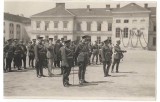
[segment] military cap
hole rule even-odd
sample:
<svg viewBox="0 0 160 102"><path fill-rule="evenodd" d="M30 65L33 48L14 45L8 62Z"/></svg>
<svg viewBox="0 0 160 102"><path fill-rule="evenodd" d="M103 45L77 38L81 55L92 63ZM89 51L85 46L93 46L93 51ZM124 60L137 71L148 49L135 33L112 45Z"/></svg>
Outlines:
<svg viewBox="0 0 160 102"><path fill-rule="evenodd" d="M39 37L36 39L41 39L42 41L43 37Z"/></svg>
<svg viewBox="0 0 160 102"><path fill-rule="evenodd" d="M108 39L103 42L105 43L109 43L109 40Z"/></svg>
<svg viewBox="0 0 160 102"><path fill-rule="evenodd" d="M64 42L65 44L71 42L71 40L65 40Z"/></svg>
<svg viewBox="0 0 160 102"><path fill-rule="evenodd" d="M14 41L17 41L19 39L14 39Z"/></svg>
<svg viewBox="0 0 160 102"><path fill-rule="evenodd" d="M32 39L32 41L36 41L36 39Z"/></svg>
<svg viewBox="0 0 160 102"><path fill-rule="evenodd" d="M6 40L9 42L13 40L11 39Z"/></svg>
<svg viewBox="0 0 160 102"><path fill-rule="evenodd" d="M60 39L57 39L57 41L60 41Z"/></svg>
<svg viewBox="0 0 160 102"><path fill-rule="evenodd" d="M115 41L118 43L120 43L120 40Z"/></svg>
<svg viewBox="0 0 160 102"><path fill-rule="evenodd" d="M84 39L90 36L86 35L85 35L81 37L83 38L81 39Z"/></svg>
<svg viewBox="0 0 160 102"><path fill-rule="evenodd" d="M53 41L53 38L49 38L49 40Z"/></svg>
<svg viewBox="0 0 160 102"><path fill-rule="evenodd" d="M61 38L61 40L64 40L64 38Z"/></svg>

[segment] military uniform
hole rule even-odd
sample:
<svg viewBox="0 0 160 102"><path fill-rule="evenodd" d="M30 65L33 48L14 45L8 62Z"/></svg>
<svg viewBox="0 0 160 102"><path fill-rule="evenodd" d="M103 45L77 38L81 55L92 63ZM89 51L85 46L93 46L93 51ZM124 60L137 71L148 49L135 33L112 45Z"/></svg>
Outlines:
<svg viewBox="0 0 160 102"><path fill-rule="evenodd" d="M21 58L23 62L23 66L25 70L26 68L26 62L27 50L26 46L23 44L20 45L22 50L22 54ZM23 42L22 41L22 43L23 43Z"/></svg>
<svg viewBox="0 0 160 102"><path fill-rule="evenodd" d="M98 62L98 60L99 48L98 44L94 44L96 45L93 45L92 50L93 48L93 52L92 63L94 62L95 55L96 57L96 65Z"/></svg>
<svg viewBox="0 0 160 102"><path fill-rule="evenodd" d="M48 66L48 74L51 78L52 74L53 76L52 72L54 59L55 54L54 51L54 45L50 43L46 45L47 50L47 54Z"/></svg>
<svg viewBox="0 0 160 102"><path fill-rule="evenodd" d="M14 56L14 50L15 50L13 45L10 43L9 43L5 45L4 49L4 53L6 60L6 66L5 70L7 71L11 71L11 66L12 60ZM7 40L10 41L11 41L11 39Z"/></svg>
<svg viewBox="0 0 160 102"><path fill-rule="evenodd" d="M120 61L123 57L123 52L127 52L122 50L121 49L120 47L117 43L116 46L114 48L114 60L112 66L112 72L113 72L115 64L116 64L116 71L118 74L119 70L119 65ZM119 42L121 41L116 41Z"/></svg>
<svg viewBox="0 0 160 102"><path fill-rule="evenodd" d="M75 53L77 57L78 55L77 60L79 68L78 76L79 78L79 83L82 84L86 82L85 79L85 73L89 58L89 52L88 43L86 42L84 42L80 43L77 47Z"/></svg>
<svg viewBox="0 0 160 102"><path fill-rule="evenodd" d="M32 69L34 66L34 56L35 58L34 49L34 45L32 44L31 43L28 47L28 52L29 62L29 67L31 62Z"/></svg>
<svg viewBox="0 0 160 102"><path fill-rule="evenodd" d="M35 49L35 57L36 61L35 66L37 73L37 77L45 76L43 74L43 63L45 60L46 52L45 54L44 45L42 43L38 43L39 44L35 45L34 51ZM38 39L43 39L41 37Z"/></svg>
<svg viewBox="0 0 160 102"><path fill-rule="evenodd" d="M15 66L19 69L17 70L21 70L22 63L23 51L20 44L16 44L14 54L14 62Z"/></svg>
<svg viewBox="0 0 160 102"><path fill-rule="evenodd" d="M63 71L63 85L66 86L70 85L69 82L69 75L72 67L74 66L73 53L72 48L71 50L70 46L66 46L66 45L60 48L60 49L62 60L61 67L62 65ZM66 43L70 43L70 40L66 40L68 41L63 41Z"/></svg>
<svg viewBox="0 0 160 102"><path fill-rule="evenodd" d="M109 69L111 65L112 58L112 54L113 54L112 50L109 45L108 47L108 44L105 44L102 48L102 56L103 66L104 76L106 77L107 76L111 76L107 73L109 73ZM108 43L108 40L103 41L106 43ZM106 70L106 66L107 64L107 68Z"/></svg>
<svg viewBox="0 0 160 102"><path fill-rule="evenodd" d="M57 41L54 48L55 56L54 66L57 67L57 65L60 69L61 65L60 67L61 56L60 53L60 49L63 45L59 42L57 42L61 40L57 40Z"/></svg>

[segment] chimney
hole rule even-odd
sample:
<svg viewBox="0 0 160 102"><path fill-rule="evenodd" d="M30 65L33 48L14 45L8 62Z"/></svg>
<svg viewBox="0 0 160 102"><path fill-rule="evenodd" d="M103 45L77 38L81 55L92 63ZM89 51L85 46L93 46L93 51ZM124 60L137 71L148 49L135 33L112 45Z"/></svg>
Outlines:
<svg viewBox="0 0 160 102"><path fill-rule="evenodd" d="M120 8L120 4L117 4L117 8Z"/></svg>
<svg viewBox="0 0 160 102"><path fill-rule="evenodd" d="M90 9L90 5L87 5L87 11L88 11L92 10Z"/></svg>
<svg viewBox="0 0 160 102"><path fill-rule="evenodd" d="M64 8L65 10L65 3L56 3L56 8Z"/></svg>
<svg viewBox="0 0 160 102"><path fill-rule="evenodd" d="M110 5L107 4L106 7L106 9L110 9Z"/></svg>
<svg viewBox="0 0 160 102"><path fill-rule="evenodd" d="M148 9L146 8L148 8L148 4L146 2L144 5L144 8Z"/></svg>

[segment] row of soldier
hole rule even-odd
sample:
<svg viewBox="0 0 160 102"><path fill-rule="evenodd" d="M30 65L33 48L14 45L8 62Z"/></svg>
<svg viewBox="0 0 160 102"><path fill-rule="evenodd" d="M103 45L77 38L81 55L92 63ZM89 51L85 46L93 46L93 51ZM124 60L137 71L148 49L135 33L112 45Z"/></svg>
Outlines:
<svg viewBox="0 0 160 102"><path fill-rule="evenodd" d="M21 41L9 39L7 44L5 44L4 51L4 56L6 60L6 66L3 71L11 71L11 67L12 59L14 63L14 67L17 67L20 71L22 66L22 62L23 60L24 69L26 69L26 57L28 52L29 62L29 66L34 67L34 58L35 60L35 66L37 74L37 77L46 77L43 73L43 68L48 68L48 75L51 77L55 75L52 72L53 66L53 62L55 67L57 67L61 68L61 74L63 74L63 85L65 86L69 86L69 75L72 67L73 67L78 64L79 68L79 74L78 72L79 81L80 85L83 85L83 83L88 83L85 79L85 74L86 68L88 64L91 64L90 61L92 55L92 63L94 63L94 59L96 56L96 65L98 62L98 56L101 64L102 62L103 64L104 77L111 76L107 73L109 73L109 69L111 65L112 61L112 56L113 52L112 48L111 40L109 39L106 40L99 45L96 41L94 45L91 45L90 41L89 40L87 35L82 37L82 41L77 44L68 40L61 39L61 40L58 39L54 45L52 37L47 40L43 40L42 36L38 38L38 43L36 43L36 40L30 41L28 45L27 46ZM120 49L120 41L116 41L118 42L114 48L115 55L114 53L114 60L112 66L112 73L113 71L115 63L116 65L116 72L118 72L118 68L120 61L123 57L123 53L124 51Z"/></svg>

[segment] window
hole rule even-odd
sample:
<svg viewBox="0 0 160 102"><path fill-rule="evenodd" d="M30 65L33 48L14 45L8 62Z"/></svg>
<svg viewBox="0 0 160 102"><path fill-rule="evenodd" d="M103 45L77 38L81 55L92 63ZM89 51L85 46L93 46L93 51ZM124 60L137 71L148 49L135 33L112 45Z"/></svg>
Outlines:
<svg viewBox="0 0 160 102"><path fill-rule="evenodd" d="M54 28L58 28L58 21L54 21Z"/></svg>
<svg viewBox="0 0 160 102"><path fill-rule="evenodd" d="M58 36L54 36L54 41L57 41L58 40Z"/></svg>
<svg viewBox="0 0 160 102"><path fill-rule="evenodd" d="M117 23L121 23L121 20L117 19L116 22Z"/></svg>
<svg viewBox="0 0 160 102"><path fill-rule="evenodd" d="M40 28L40 23L42 22L38 21L36 23L36 28Z"/></svg>
<svg viewBox="0 0 160 102"><path fill-rule="evenodd" d="M67 40L67 36L63 36L64 40Z"/></svg>
<svg viewBox="0 0 160 102"><path fill-rule="evenodd" d="M108 23L108 31L112 31L112 23Z"/></svg>
<svg viewBox="0 0 160 102"><path fill-rule="evenodd" d="M153 46L156 46L156 37L153 37Z"/></svg>
<svg viewBox="0 0 160 102"><path fill-rule="evenodd" d="M67 28L68 22L69 21L63 21L63 28Z"/></svg>
<svg viewBox="0 0 160 102"><path fill-rule="evenodd" d="M116 38L119 38L120 36L120 28L116 28Z"/></svg>
<svg viewBox="0 0 160 102"><path fill-rule="evenodd" d="M145 28L140 28L140 30L145 30Z"/></svg>
<svg viewBox="0 0 160 102"><path fill-rule="evenodd" d="M4 34L5 32L5 21L4 23Z"/></svg>
<svg viewBox="0 0 160 102"><path fill-rule="evenodd" d="M128 38L128 28L124 28L124 32L123 35L124 33L123 37L125 38Z"/></svg>
<svg viewBox="0 0 160 102"><path fill-rule="evenodd" d="M155 24L153 30L156 31L156 26Z"/></svg>
<svg viewBox="0 0 160 102"><path fill-rule="evenodd" d="M97 36L97 41L99 45L101 42L101 37L99 36Z"/></svg>
<svg viewBox="0 0 160 102"><path fill-rule="evenodd" d="M145 22L145 19L142 19L141 22Z"/></svg>
<svg viewBox="0 0 160 102"><path fill-rule="evenodd" d="M134 23L135 23L138 21L136 20L131 21Z"/></svg>
<svg viewBox="0 0 160 102"><path fill-rule="evenodd" d="M81 22L78 22L77 25L77 31L81 31Z"/></svg>
<svg viewBox="0 0 160 102"><path fill-rule="evenodd" d="M124 20L124 23L129 23L129 20Z"/></svg>
<svg viewBox="0 0 160 102"><path fill-rule="evenodd" d="M97 31L101 31L101 23L99 22L97 22Z"/></svg>
<svg viewBox="0 0 160 102"><path fill-rule="evenodd" d="M11 24L10 22L9 27L10 34L14 34L14 26L12 22Z"/></svg>
<svg viewBox="0 0 160 102"><path fill-rule="evenodd" d="M91 22L87 22L87 31L91 31Z"/></svg>
<svg viewBox="0 0 160 102"><path fill-rule="evenodd" d="M17 24L16 27L16 35L17 39L20 39L20 35L21 29L19 24Z"/></svg>
<svg viewBox="0 0 160 102"><path fill-rule="evenodd" d="M47 31L49 27L49 21L46 21L45 24L45 31Z"/></svg>

